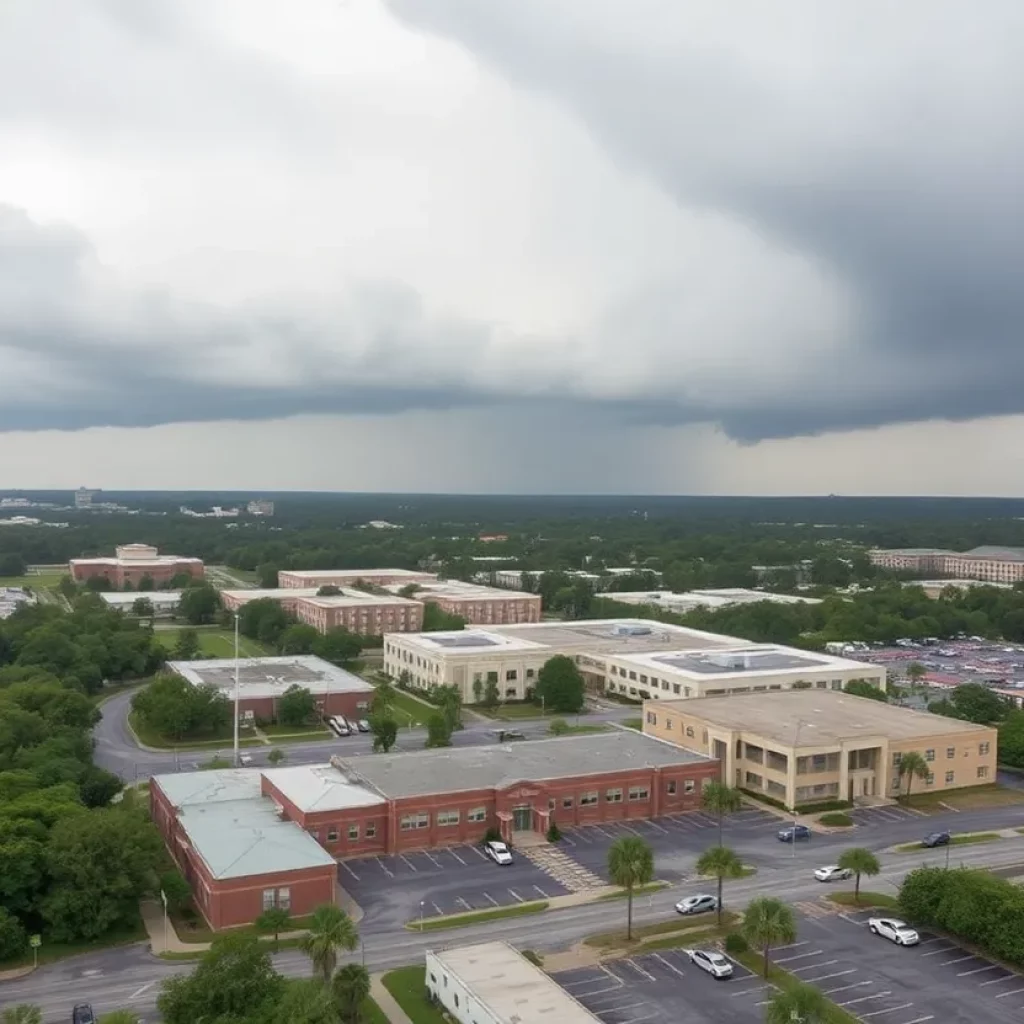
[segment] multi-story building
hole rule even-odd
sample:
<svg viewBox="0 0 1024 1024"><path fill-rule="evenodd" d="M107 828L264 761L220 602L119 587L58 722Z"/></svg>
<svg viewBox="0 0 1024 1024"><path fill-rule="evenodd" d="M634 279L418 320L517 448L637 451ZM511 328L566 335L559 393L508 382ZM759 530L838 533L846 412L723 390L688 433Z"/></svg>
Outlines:
<svg viewBox="0 0 1024 1024"><path fill-rule="evenodd" d="M790 810L803 804L897 796L907 784L900 772L901 759L911 750L921 754L930 769L926 779L911 782L915 791L927 793L987 784L996 780L997 729L824 689L811 689L768 695L753 693L680 701L647 702L644 706L644 733L706 753L720 762L724 782L781 802Z"/></svg>
<svg viewBox="0 0 1024 1024"><path fill-rule="evenodd" d="M167 616L176 612L183 591L173 590L161 590L142 593L132 593L110 592L101 593L100 596L109 607L128 613L132 611L134 603L142 598L148 600L152 606L154 615Z"/></svg>
<svg viewBox="0 0 1024 1024"><path fill-rule="evenodd" d="M248 514L256 516L262 516L271 517L274 515L275 507L274 502L266 499L258 499L249 502L246 507Z"/></svg>
<svg viewBox="0 0 1024 1024"><path fill-rule="evenodd" d="M656 607L677 614L685 614L699 608L716 609L766 601L779 604L819 604L821 600L804 596L779 594L742 588L725 588L700 590L678 593L667 591L644 591L612 592L606 595L610 600L640 607Z"/></svg>
<svg viewBox="0 0 1024 1024"><path fill-rule="evenodd" d="M290 614L295 614L298 603L301 599L316 597L318 593L318 588L272 588L266 589L252 588L245 589L221 590L220 595L223 607L229 611L236 611L252 601L269 599L279 602L284 610Z"/></svg>
<svg viewBox="0 0 1024 1024"><path fill-rule="evenodd" d="M319 588L326 585L350 587L360 583L372 586L384 586L394 584L402 586L412 583L426 583L437 579L436 574L414 570L387 568L369 568L365 569L321 570L281 570L278 575L278 584L280 588Z"/></svg>
<svg viewBox="0 0 1024 1024"><path fill-rule="evenodd" d="M461 616L468 624L481 625L501 625L540 622L542 598L538 595L525 593L510 593L506 590L455 580L433 580L416 584L416 591L410 594L415 600L434 604L447 613ZM409 584L391 584L386 589L396 594Z"/></svg>
<svg viewBox="0 0 1024 1024"><path fill-rule="evenodd" d="M295 602L294 613L299 621L312 626L322 633L339 627L361 635L380 636L386 633L418 632L423 626L423 607L422 602L389 594L375 594L353 589L345 589L338 595L304 597Z"/></svg>
<svg viewBox="0 0 1024 1024"><path fill-rule="evenodd" d="M966 552L956 552L940 549L876 549L869 552L869 557L873 565L888 569L909 571L926 575L937 574L963 580L969 579L990 583L1012 584L1024 580L1024 549L989 546L981 546Z"/></svg>
<svg viewBox="0 0 1024 1024"><path fill-rule="evenodd" d="M522 832L545 833L553 820L564 826L641 819L699 810L703 782L719 776L719 765L709 757L631 730L614 730L607 733L522 742L512 747L500 744L333 758L329 765L177 773L155 777L151 784L151 812L173 856L194 888L197 906L214 928L249 923L270 905L286 905L296 917L333 898L337 858L391 854L478 842L493 828L511 842Z"/></svg>
<svg viewBox="0 0 1024 1024"><path fill-rule="evenodd" d="M136 587L145 579L157 586L168 583L177 576L186 574L194 578L204 578L204 566L201 559L188 557L159 555L157 548L149 545L134 543L116 547L115 557L104 557L72 559L69 564L70 573L75 582L83 582L96 577L106 578L115 588Z"/></svg>
<svg viewBox="0 0 1024 1024"><path fill-rule="evenodd" d="M96 492L85 488L79 488L74 495L74 501L75 507L80 509L85 508L91 508Z"/></svg>

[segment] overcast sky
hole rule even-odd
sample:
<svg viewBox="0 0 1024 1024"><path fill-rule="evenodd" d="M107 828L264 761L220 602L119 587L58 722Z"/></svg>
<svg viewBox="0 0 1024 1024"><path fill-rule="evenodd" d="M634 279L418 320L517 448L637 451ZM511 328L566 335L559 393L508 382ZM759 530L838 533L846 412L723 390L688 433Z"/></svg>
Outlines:
<svg viewBox="0 0 1024 1024"><path fill-rule="evenodd" d="M530 492L1024 494L1024 4L1017 0L937 0L493 0L5 0L0 10L0 486Z"/></svg>

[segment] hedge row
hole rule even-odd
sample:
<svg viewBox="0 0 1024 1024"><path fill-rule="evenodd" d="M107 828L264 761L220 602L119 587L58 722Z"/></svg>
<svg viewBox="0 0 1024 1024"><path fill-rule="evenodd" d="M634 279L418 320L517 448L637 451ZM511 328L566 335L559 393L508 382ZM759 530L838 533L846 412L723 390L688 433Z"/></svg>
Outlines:
<svg viewBox="0 0 1024 1024"><path fill-rule="evenodd" d="M950 869L923 867L909 873L901 886L899 897L901 911L915 924L937 928L954 936L1005 962L1024 967L1024 889L1008 881L982 871L966 868Z"/></svg>
<svg viewBox="0 0 1024 1024"><path fill-rule="evenodd" d="M854 806L850 802L837 800L797 805L795 811L787 806L784 802L768 796L762 792L743 788L741 786L741 792L758 801L792 813L801 814L809 814L830 811L846 810Z"/></svg>

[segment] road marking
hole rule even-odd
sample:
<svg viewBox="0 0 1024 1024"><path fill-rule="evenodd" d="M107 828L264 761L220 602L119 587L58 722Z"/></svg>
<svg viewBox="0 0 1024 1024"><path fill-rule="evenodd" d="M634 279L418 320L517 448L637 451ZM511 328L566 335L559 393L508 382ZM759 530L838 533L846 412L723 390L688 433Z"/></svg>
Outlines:
<svg viewBox="0 0 1024 1024"><path fill-rule="evenodd" d="M376 857L376 861L383 871L388 877L393 878L394 874L383 862L379 856Z"/></svg>
<svg viewBox="0 0 1024 1024"><path fill-rule="evenodd" d="M567 845L574 848L577 844L570 838L568 834L563 833L562 839Z"/></svg>
<svg viewBox="0 0 1024 1024"><path fill-rule="evenodd" d="M535 884L534 883L533 888L540 894L542 898L546 899L550 899L550 896L545 891Z"/></svg>
<svg viewBox="0 0 1024 1024"><path fill-rule="evenodd" d="M654 958L661 962L666 967L681 977L685 977L685 973L658 953L654 953Z"/></svg>
<svg viewBox="0 0 1024 1024"><path fill-rule="evenodd" d="M345 862L339 862L342 868L350 874L356 881L360 881L360 876L353 871Z"/></svg>
<svg viewBox="0 0 1024 1024"><path fill-rule="evenodd" d="M129 996L130 999L136 999L154 985L154 980L143 985Z"/></svg>
<svg viewBox="0 0 1024 1024"><path fill-rule="evenodd" d="M462 897L456 897L456 902L462 905L467 911L473 909L471 905Z"/></svg>
<svg viewBox="0 0 1024 1024"><path fill-rule="evenodd" d="M812 983L817 983L826 980L843 976L847 976L852 973L856 973L856 969L847 969L847 970L836 972L822 976L808 978L802 980L809 984Z"/></svg>
<svg viewBox="0 0 1024 1024"><path fill-rule="evenodd" d="M995 996L996 999L1000 999L1019 994L1024 992L1024 988L1020 988L1009 992L999 994Z"/></svg>
<svg viewBox="0 0 1024 1024"><path fill-rule="evenodd" d="M956 976L960 977L969 976L976 974L981 973L995 969L1001 969L1000 965L991 964L987 966L963 972L959 972Z"/></svg>
<svg viewBox="0 0 1024 1024"><path fill-rule="evenodd" d="M900 1010L906 1009L913 1006L913 1004L908 1002L889 1008L862 1014L860 1016L862 1020L880 1015L894 1012Z"/></svg>
<svg viewBox="0 0 1024 1024"><path fill-rule="evenodd" d="M600 970L611 979L617 983L619 988L625 987L624 981L609 968L605 965L600 965Z"/></svg>
<svg viewBox="0 0 1024 1024"><path fill-rule="evenodd" d="M467 862L461 858L453 849L448 849L447 852L451 854L458 862L465 866Z"/></svg>
<svg viewBox="0 0 1024 1024"><path fill-rule="evenodd" d="M991 980L980 983L979 987L983 987L994 984L1000 984L1010 980L1015 980L1020 976L1013 973L1008 972L1004 977Z"/></svg>
<svg viewBox="0 0 1024 1024"><path fill-rule="evenodd" d="M498 902L486 892L482 892L483 897L487 899L492 905L496 907L501 906Z"/></svg>
<svg viewBox="0 0 1024 1024"><path fill-rule="evenodd" d="M655 821L650 821L646 823L651 827L665 834L670 834L669 830L663 827Z"/></svg>
<svg viewBox="0 0 1024 1024"><path fill-rule="evenodd" d="M481 850L474 846L472 846L467 849L472 849L481 859L488 860L488 857Z"/></svg>
<svg viewBox="0 0 1024 1024"><path fill-rule="evenodd" d="M907 1024L924 1024L924 1022L930 1021L934 1019L934 1015L929 1015L916 1018L914 1020L904 1023Z"/></svg>
<svg viewBox="0 0 1024 1024"><path fill-rule="evenodd" d="M772 962L777 963L786 963L795 960L812 956L820 955L823 951L818 949L813 951L799 954L785 958L773 958Z"/></svg>
<svg viewBox="0 0 1024 1024"><path fill-rule="evenodd" d="M439 906L435 903L431 901L430 905L433 907L438 917L439 916L443 916L443 912Z"/></svg>
<svg viewBox="0 0 1024 1024"><path fill-rule="evenodd" d="M517 902L522 903L526 901L520 896L515 891L508 887L508 891L513 897Z"/></svg>
<svg viewBox="0 0 1024 1024"><path fill-rule="evenodd" d="M940 966L946 966L970 960L976 959L975 955L967 955L940 963Z"/></svg>
<svg viewBox="0 0 1024 1024"><path fill-rule="evenodd" d="M628 831L637 836L641 836L644 834L635 828L628 824L624 822L620 823L622 828Z"/></svg>
<svg viewBox="0 0 1024 1024"><path fill-rule="evenodd" d="M919 947L930 944L936 942L942 942L947 941L941 937L933 937L933 938L919 942Z"/></svg>
<svg viewBox="0 0 1024 1024"><path fill-rule="evenodd" d="M811 965L798 966L791 969L794 972L805 970L817 969L831 966L839 962L838 958Z"/></svg>
<svg viewBox="0 0 1024 1024"><path fill-rule="evenodd" d="M419 851L425 856L437 867L442 867L441 863L430 853L424 850L425 851Z"/></svg>
<svg viewBox="0 0 1024 1024"><path fill-rule="evenodd" d="M874 983L872 980L867 980L842 986L828 990L824 990L826 996L856 988L870 985Z"/></svg>
<svg viewBox="0 0 1024 1024"><path fill-rule="evenodd" d="M789 949L793 949L805 946L809 944L809 940L802 940L797 942L777 947L771 952L776 953Z"/></svg>
<svg viewBox="0 0 1024 1024"><path fill-rule="evenodd" d="M625 962L629 964L634 969L650 981L655 981L656 979L653 975L648 972L632 959L627 959Z"/></svg>
<svg viewBox="0 0 1024 1024"><path fill-rule="evenodd" d="M891 990L886 990L866 996L840 1003L838 1005L845 1008L845 1007L873 999L881 998L891 994Z"/></svg>
<svg viewBox="0 0 1024 1024"><path fill-rule="evenodd" d="M615 838L614 834L607 831L600 826L596 825L592 827L597 831L608 838Z"/></svg>
<svg viewBox="0 0 1024 1024"><path fill-rule="evenodd" d="M922 957L926 957L930 956L937 955L948 952L955 949L956 947L952 945L949 945L944 948L939 949L931 951L921 954Z"/></svg>
<svg viewBox="0 0 1024 1024"><path fill-rule="evenodd" d="M400 854L400 859L409 867L415 872L418 872L418 868L415 867L404 855Z"/></svg>

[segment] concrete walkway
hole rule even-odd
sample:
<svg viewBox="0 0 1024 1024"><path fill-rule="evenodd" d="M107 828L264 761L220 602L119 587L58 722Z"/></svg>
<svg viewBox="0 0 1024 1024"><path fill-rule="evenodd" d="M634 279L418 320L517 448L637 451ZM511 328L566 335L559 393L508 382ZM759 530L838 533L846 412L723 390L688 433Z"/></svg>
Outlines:
<svg viewBox="0 0 1024 1024"><path fill-rule="evenodd" d="M383 974L372 974L370 981L370 994L381 1010L392 1024L413 1024L410 1018L384 986L382 980Z"/></svg>

